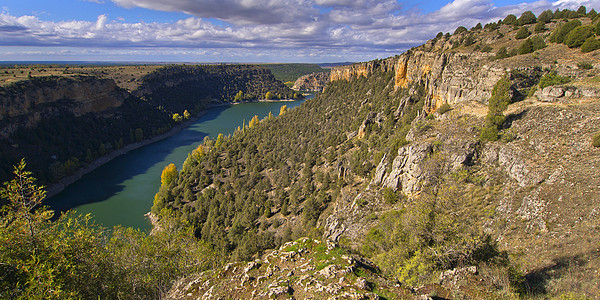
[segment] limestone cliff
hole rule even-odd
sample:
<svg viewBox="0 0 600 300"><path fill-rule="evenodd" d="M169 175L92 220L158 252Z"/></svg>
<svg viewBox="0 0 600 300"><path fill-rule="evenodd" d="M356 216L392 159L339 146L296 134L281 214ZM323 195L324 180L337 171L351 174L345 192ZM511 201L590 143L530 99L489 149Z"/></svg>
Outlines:
<svg viewBox="0 0 600 300"><path fill-rule="evenodd" d="M317 73L313 73L302 76L296 80L292 88L292 89L296 90L309 91L322 91L327 83L329 82L330 77L328 73L322 72Z"/></svg>
<svg viewBox="0 0 600 300"><path fill-rule="evenodd" d="M427 95L425 106L426 110L431 111L445 103L454 104L467 101L486 101L490 96L494 85L507 69L495 62L489 60L490 55L486 53L437 53L418 50L407 52L401 55L383 60L336 67L331 70L331 81L344 79L348 81L351 77L366 76L375 71L393 71L395 75L395 88L408 88L413 84L422 84L425 88Z"/></svg>

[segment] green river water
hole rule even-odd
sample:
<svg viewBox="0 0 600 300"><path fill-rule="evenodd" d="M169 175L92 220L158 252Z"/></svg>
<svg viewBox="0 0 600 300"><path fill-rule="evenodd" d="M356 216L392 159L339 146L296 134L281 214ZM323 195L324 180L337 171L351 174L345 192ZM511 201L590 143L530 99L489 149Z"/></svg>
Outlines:
<svg viewBox="0 0 600 300"><path fill-rule="evenodd" d="M220 132L225 135L232 134L237 127L242 125L243 120L247 123L256 114L262 119L270 112L277 117L281 106L287 105L288 109L300 105L302 101L268 102L256 102L210 108L199 120L176 135L160 141L132 151L113 160L85 175L79 180L48 200L46 204L58 212L73 209L82 214L92 214L95 222L109 228L119 225L149 230L151 225L144 215L149 212L153 202L153 198L160 185L160 175L164 167L170 163L174 163L180 169L188 153L198 146L206 135L214 139Z"/></svg>

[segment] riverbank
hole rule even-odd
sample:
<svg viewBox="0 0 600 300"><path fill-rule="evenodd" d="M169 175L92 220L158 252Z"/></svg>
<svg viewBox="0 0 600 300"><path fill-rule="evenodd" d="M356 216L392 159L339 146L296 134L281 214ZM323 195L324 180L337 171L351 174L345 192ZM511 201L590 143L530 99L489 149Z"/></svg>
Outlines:
<svg viewBox="0 0 600 300"><path fill-rule="evenodd" d="M146 140L140 142L129 144L120 149L116 150L96 159L85 166L79 169L74 173L66 177L46 188L46 199L47 199L63 191L64 189L78 180L83 176L118 157L131 151L168 138L178 134L183 130L199 120L206 112L206 110L191 118L175 126L167 132ZM227 105L229 104L219 104L213 106L220 106ZM213 107L212 105L207 108Z"/></svg>

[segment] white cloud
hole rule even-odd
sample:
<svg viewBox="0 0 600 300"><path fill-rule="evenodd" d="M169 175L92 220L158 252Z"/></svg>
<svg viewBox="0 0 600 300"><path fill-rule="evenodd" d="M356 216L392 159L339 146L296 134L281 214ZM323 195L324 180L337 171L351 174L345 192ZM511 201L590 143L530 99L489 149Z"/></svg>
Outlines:
<svg viewBox="0 0 600 300"><path fill-rule="evenodd" d="M112 0L126 7L144 7L163 10L183 11L193 16L170 23L146 22L129 23L120 18L113 19L105 14L99 15L96 21L81 21L77 20L56 22L42 20L36 16L13 16L7 11L0 12L0 46L38 47L69 48L68 54L79 51L83 55L95 55L96 51L104 53L121 53L119 57L126 57L132 53L148 56L155 50L158 57L171 54L179 58L185 55L215 57L220 53L225 60L231 61L240 58L272 59L277 56L290 58L295 61L317 56L331 58L342 56L350 60L365 60L394 55L431 38L438 32L451 32L460 25L470 27L479 22L483 24L503 18L509 13L517 14L529 9L538 14L543 10L568 7L575 10L582 3L591 8L600 6L574 0L561 0L553 3L545 0L496 8L490 0L456 0L429 14L421 14L415 11L403 12L400 5L394 0L377 1L373 0L207 0L202 2L190 0L159 1L155 0ZM204 18L208 16L228 21L227 25L215 25ZM248 13L260 10L262 14Z"/></svg>

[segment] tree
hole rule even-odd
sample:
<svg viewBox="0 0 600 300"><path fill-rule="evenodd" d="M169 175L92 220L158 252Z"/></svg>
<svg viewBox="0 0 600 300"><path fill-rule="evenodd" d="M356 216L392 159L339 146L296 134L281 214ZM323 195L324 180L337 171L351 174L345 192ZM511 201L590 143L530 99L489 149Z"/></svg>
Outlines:
<svg viewBox="0 0 600 300"><path fill-rule="evenodd" d="M251 120L249 123L248 127L251 128L258 124L259 124L260 121L257 115L255 115Z"/></svg>
<svg viewBox="0 0 600 300"><path fill-rule="evenodd" d="M532 53L534 51L533 48L533 44L531 41L531 39L527 39L520 45L519 50L519 54L523 55L524 54Z"/></svg>
<svg viewBox="0 0 600 300"><path fill-rule="evenodd" d="M582 17L587 15L587 11L586 7L582 5L578 8L577 13L579 16L583 16Z"/></svg>
<svg viewBox="0 0 600 300"><path fill-rule="evenodd" d="M530 11L525 11L520 17L518 20L518 24L521 25L531 24L535 23L537 19L535 15Z"/></svg>
<svg viewBox="0 0 600 300"><path fill-rule="evenodd" d="M565 38L564 43L570 48L577 48L581 46L588 38L594 36L594 29L592 25L585 26L580 26L573 29Z"/></svg>
<svg viewBox="0 0 600 300"><path fill-rule="evenodd" d="M267 100L270 100L274 98L273 94L269 91L269 93L268 91L265 95L265 99Z"/></svg>
<svg viewBox="0 0 600 300"><path fill-rule="evenodd" d="M238 92L234 98L234 102L238 102L242 101L244 96L242 91L241 90L239 91Z"/></svg>
<svg viewBox="0 0 600 300"><path fill-rule="evenodd" d="M189 110L184 110L183 115L183 116L186 120L190 118L191 116L191 114L187 111Z"/></svg>
<svg viewBox="0 0 600 300"><path fill-rule="evenodd" d="M167 186L169 185L177 178L178 174L177 168L175 164L171 163L164 168L161 174L161 185L163 186Z"/></svg>
<svg viewBox="0 0 600 300"><path fill-rule="evenodd" d="M454 35L460 34L468 31L466 27L462 26L458 26L460 27L457 27L454 33Z"/></svg>
<svg viewBox="0 0 600 300"><path fill-rule="evenodd" d="M600 49L600 41L598 41L595 37L591 36L583 43L581 47L581 51L584 53L590 52L595 50Z"/></svg>
<svg viewBox="0 0 600 300"><path fill-rule="evenodd" d="M545 10L547 11L543 11L538 17L538 22L548 23L552 20L553 16L553 12L550 10Z"/></svg>
<svg viewBox="0 0 600 300"><path fill-rule="evenodd" d="M288 106L284 105L282 106L281 106L280 110L279 115L282 115L286 113L287 111L287 107Z"/></svg>
<svg viewBox="0 0 600 300"><path fill-rule="evenodd" d="M517 23L517 17L515 15L511 14L508 14L503 21L503 24L510 25L516 25Z"/></svg>
<svg viewBox="0 0 600 300"><path fill-rule="evenodd" d="M498 133L500 126L504 125L505 118L503 113L510 102L510 81L507 75L505 75L496 83L492 91L492 95L488 101L488 113L486 117L486 126L482 131L480 136L482 140L493 141L499 139Z"/></svg>
<svg viewBox="0 0 600 300"><path fill-rule="evenodd" d="M518 39L523 39L529 36L530 34L529 30L525 27L521 27L516 34L515 38Z"/></svg>
<svg viewBox="0 0 600 300"><path fill-rule="evenodd" d="M568 34L574 29L582 25L581 21L577 20L572 20L555 29L550 37L550 42L559 43L563 43Z"/></svg>

